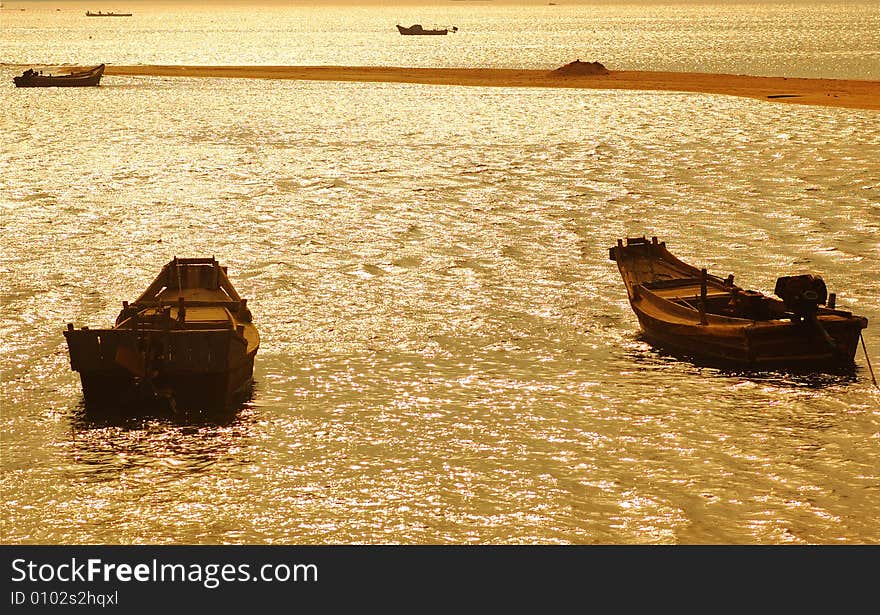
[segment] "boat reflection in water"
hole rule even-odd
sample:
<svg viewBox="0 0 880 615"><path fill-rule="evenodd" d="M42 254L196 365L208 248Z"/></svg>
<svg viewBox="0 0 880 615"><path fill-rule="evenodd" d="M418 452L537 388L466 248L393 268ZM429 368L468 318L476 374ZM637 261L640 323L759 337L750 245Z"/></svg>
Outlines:
<svg viewBox="0 0 880 615"><path fill-rule="evenodd" d="M260 340L245 299L240 297L227 277L227 269L212 258L176 258L167 264L146 291L133 303L124 302L114 327L109 329L75 328L69 323L65 332L72 369L79 372L86 406L98 409L118 408L125 412L154 408L158 402L173 410L226 411L247 395L252 382L254 361Z"/></svg>

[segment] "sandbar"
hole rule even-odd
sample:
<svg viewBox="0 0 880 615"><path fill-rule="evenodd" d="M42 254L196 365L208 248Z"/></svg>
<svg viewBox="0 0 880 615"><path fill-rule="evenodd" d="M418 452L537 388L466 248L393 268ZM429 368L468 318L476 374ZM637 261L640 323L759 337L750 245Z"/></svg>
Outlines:
<svg viewBox="0 0 880 615"><path fill-rule="evenodd" d="M157 65L117 66L108 65L104 75L195 77L215 77L333 81L382 82L491 87L577 88L615 90L665 91L740 96L772 102L840 107L856 109L880 110L880 81L807 78L769 77L725 74L640 71L611 71L608 75L566 76L555 74L550 70L536 70L473 68L435 68L319 66L203 66Z"/></svg>

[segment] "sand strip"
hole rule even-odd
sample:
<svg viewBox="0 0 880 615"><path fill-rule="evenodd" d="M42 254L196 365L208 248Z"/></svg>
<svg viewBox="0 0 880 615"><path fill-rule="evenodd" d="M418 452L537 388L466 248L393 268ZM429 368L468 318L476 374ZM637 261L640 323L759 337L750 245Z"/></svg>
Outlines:
<svg viewBox="0 0 880 615"><path fill-rule="evenodd" d="M606 75L576 76L560 76L546 70L372 67L296 66L170 66L166 65L108 66L104 75L122 75L250 78L332 81L384 82L491 87L553 87L663 91L733 95L775 102L880 110L880 81L766 77L720 74L634 71L613 71Z"/></svg>

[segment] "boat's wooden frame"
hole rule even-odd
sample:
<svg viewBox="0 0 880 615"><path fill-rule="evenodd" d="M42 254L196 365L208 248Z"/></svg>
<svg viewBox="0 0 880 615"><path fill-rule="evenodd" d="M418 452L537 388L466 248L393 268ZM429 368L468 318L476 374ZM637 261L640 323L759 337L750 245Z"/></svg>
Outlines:
<svg viewBox="0 0 880 615"><path fill-rule="evenodd" d="M125 302L113 328L107 329L74 328L70 323L64 333L69 348L71 368L80 373L84 398L87 406L128 410L163 400L176 409L218 410L229 409L245 394L252 381L254 361L260 342L258 331L253 324L246 299L240 297L227 277L227 270L213 258L175 258L166 265L148 288L132 303Z"/></svg>
<svg viewBox="0 0 880 615"><path fill-rule="evenodd" d="M609 251L610 260L616 261L627 291L629 302L638 320L645 338L654 345L701 362L748 369L785 369L797 371L832 371L852 368L862 329L867 328L868 319L834 307L835 295L829 295L828 307L818 307L813 315L794 314L784 302L756 291L742 289L733 283L733 275L721 278L683 262L668 252L665 242L641 237L620 240Z"/></svg>
<svg viewBox="0 0 880 615"><path fill-rule="evenodd" d="M60 75L41 75L32 70L26 71L22 75L14 77L13 80L16 87L81 87L98 86L105 69L105 64L101 64L87 70L72 72L68 74Z"/></svg>

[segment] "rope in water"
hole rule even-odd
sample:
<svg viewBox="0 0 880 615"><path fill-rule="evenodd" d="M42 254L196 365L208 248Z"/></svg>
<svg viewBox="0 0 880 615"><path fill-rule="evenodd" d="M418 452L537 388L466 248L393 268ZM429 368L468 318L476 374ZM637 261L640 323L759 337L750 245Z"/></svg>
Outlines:
<svg viewBox="0 0 880 615"><path fill-rule="evenodd" d="M867 351L863 336L860 331L860 337L861 343L865 356L869 371L871 375L872 381L874 386L880 389L874 374Z"/></svg>

